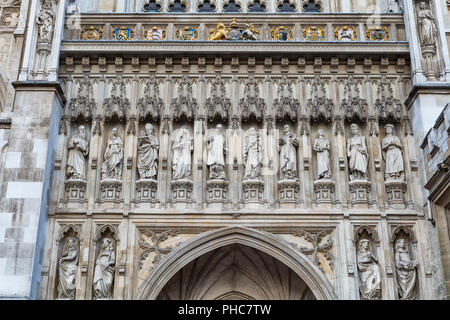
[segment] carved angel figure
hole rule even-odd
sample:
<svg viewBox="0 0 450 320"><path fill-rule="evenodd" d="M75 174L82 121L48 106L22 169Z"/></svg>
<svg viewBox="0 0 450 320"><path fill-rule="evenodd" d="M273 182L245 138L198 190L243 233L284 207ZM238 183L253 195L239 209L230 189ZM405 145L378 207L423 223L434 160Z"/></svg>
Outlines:
<svg viewBox="0 0 450 320"><path fill-rule="evenodd" d="M158 161L159 143L157 137L155 136L154 127L150 124L148 122L145 126L145 135L138 138L138 152L137 165L140 179L155 179L157 175L158 167Z"/></svg>
<svg viewBox="0 0 450 320"><path fill-rule="evenodd" d="M347 154L349 159L350 181L359 180L367 180L368 153L365 140L365 137L359 134L359 128L357 124L352 124L350 127L352 137L348 139L347 144Z"/></svg>
<svg viewBox="0 0 450 320"><path fill-rule="evenodd" d="M297 153L296 149L299 144L299 139L296 134L291 131L289 125L284 125L284 134L279 143L281 147L280 154L280 175L281 179L297 179Z"/></svg>
<svg viewBox="0 0 450 320"><path fill-rule="evenodd" d="M262 145L261 138L257 131L252 126L246 135L244 145L244 161L245 169L244 180L261 179L262 167L262 153L263 149Z"/></svg>
<svg viewBox="0 0 450 320"><path fill-rule="evenodd" d="M435 22L435 18L432 12L424 1L419 3L419 10L417 14L418 23L419 27L419 33L422 47L426 47L428 46L435 47L436 45L436 34L437 32Z"/></svg>
<svg viewBox="0 0 450 320"><path fill-rule="evenodd" d="M373 254L371 250L369 240L363 239L359 241L357 257L357 262L359 274L360 284L360 290L361 298L365 300L369 300L378 299L381 297L381 283L379 267L377 258Z"/></svg>
<svg viewBox="0 0 450 320"><path fill-rule="evenodd" d="M216 132L207 138L207 155L208 153L207 164L210 171L209 175L209 179L225 179L225 161L226 145L225 138L222 132L222 125L218 123Z"/></svg>
<svg viewBox="0 0 450 320"><path fill-rule="evenodd" d="M315 141L313 148L317 153L317 179L329 179L331 176L330 158L329 155L330 145L328 139L324 138L324 132L321 128L318 131L318 137Z"/></svg>
<svg viewBox="0 0 450 320"><path fill-rule="evenodd" d="M403 147L399 139L396 135L393 135L394 126L391 124L385 125L386 131L386 137L382 141L382 148L386 153L385 158L386 164L385 176L386 180L396 179L400 179L404 171L404 167L402 151Z"/></svg>
<svg viewBox="0 0 450 320"><path fill-rule="evenodd" d="M123 143L122 139L118 135L118 131L115 127L112 130L112 136L108 140L107 147L104 156L104 161L102 167L102 179L107 179L107 178L120 180L122 177L122 171L124 155L123 147Z"/></svg>
<svg viewBox="0 0 450 320"><path fill-rule="evenodd" d="M62 255L59 261L59 279L57 291L57 299L64 300L71 300L75 298L75 290L76 284L75 284L77 268L78 264L78 249L76 240L71 237L66 239L63 250Z"/></svg>
<svg viewBox="0 0 450 320"><path fill-rule="evenodd" d="M405 239L398 239L395 244L395 262L396 272L398 287L398 292L401 300L414 300L415 298L416 270L419 261L413 259L412 261L409 251L408 245Z"/></svg>
<svg viewBox="0 0 450 320"><path fill-rule="evenodd" d="M85 157L89 154L89 144L88 140L86 136L86 130L84 126L80 124L78 131L69 141L68 149L67 172L67 177L70 179L80 179L85 180L86 168L86 161Z"/></svg>
<svg viewBox="0 0 450 320"><path fill-rule="evenodd" d="M177 133L173 139L173 157L172 162L173 178L174 180L183 179L189 179L191 171L191 153L193 149L193 138L190 133L187 127L184 126L179 129Z"/></svg>
<svg viewBox="0 0 450 320"><path fill-rule="evenodd" d="M43 0L41 3L41 9L38 16L36 18L36 22L38 26L38 34L39 42L52 43L55 15L52 9L52 4L50 0Z"/></svg>
<svg viewBox="0 0 450 320"><path fill-rule="evenodd" d="M110 238L104 238L102 242L102 247L96 261L93 283L93 292L95 300L107 300L112 299L112 287L114 278L115 268L115 261L116 261L113 243Z"/></svg>

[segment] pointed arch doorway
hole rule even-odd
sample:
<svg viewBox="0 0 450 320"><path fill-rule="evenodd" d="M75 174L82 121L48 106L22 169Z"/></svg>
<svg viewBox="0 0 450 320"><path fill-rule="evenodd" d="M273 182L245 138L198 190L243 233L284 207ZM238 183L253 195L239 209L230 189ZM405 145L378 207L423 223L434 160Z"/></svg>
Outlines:
<svg viewBox="0 0 450 320"><path fill-rule="evenodd" d="M305 256L274 235L263 231L242 227L228 227L222 229L205 232L188 241L165 257L163 261L156 267L144 283L138 295L138 299L186 299L195 300L208 299L248 300L255 299L296 299L337 299L330 283L320 270Z"/></svg>

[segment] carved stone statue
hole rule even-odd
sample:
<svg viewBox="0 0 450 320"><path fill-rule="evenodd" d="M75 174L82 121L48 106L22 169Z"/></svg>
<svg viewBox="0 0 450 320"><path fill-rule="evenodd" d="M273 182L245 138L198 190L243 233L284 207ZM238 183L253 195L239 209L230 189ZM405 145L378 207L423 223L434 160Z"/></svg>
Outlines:
<svg viewBox="0 0 450 320"><path fill-rule="evenodd" d="M253 179L261 180L262 171L262 155L263 149L260 135L258 133L255 128L251 127L246 135L244 145L244 161L245 169L244 180Z"/></svg>
<svg viewBox="0 0 450 320"><path fill-rule="evenodd" d="M321 128L318 131L318 137L315 141L313 148L317 153L317 180L324 179L330 179L331 175L330 159L329 155L330 145L328 139L324 138L324 132Z"/></svg>
<svg viewBox="0 0 450 320"><path fill-rule="evenodd" d="M66 10L66 14L69 15L75 14L76 13L80 13L80 9L76 3L76 0L69 0L69 4Z"/></svg>
<svg viewBox="0 0 450 320"><path fill-rule="evenodd" d="M419 27L419 32L421 44L424 47L436 47L436 37L437 31L435 23L435 19L433 13L428 7L425 1L421 1L419 5L419 10L417 14L418 23Z"/></svg>
<svg viewBox="0 0 450 320"><path fill-rule="evenodd" d="M386 160L386 165L385 176L386 180L392 180L401 179L404 171L404 165L402 151L403 147L398 137L393 134L394 127L391 123L385 126L386 130L386 137L382 141L382 148L386 153L385 162Z"/></svg>
<svg viewBox="0 0 450 320"><path fill-rule="evenodd" d="M114 248L112 240L109 238L105 238L102 242L102 247L96 261L94 276L93 281L93 294L95 299L100 300L105 300L112 299L112 287L114 278L115 268L115 261L116 261Z"/></svg>
<svg viewBox="0 0 450 320"><path fill-rule="evenodd" d="M369 300L378 299L381 297L381 284L380 273L377 259L372 252L370 246L369 240L365 239L359 240L357 256L357 261L360 283L360 290L361 298L365 300Z"/></svg>
<svg viewBox="0 0 450 320"><path fill-rule="evenodd" d="M347 144L347 154L349 161L350 181L359 180L367 180L368 153L367 147L366 146L365 137L360 135L359 128L357 124L352 124L350 127L352 136L348 139Z"/></svg>
<svg viewBox="0 0 450 320"><path fill-rule="evenodd" d="M80 125L78 131L69 141L68 150L67 171L67 175L68 179L78 179L85 180L86 168L86 161L85 157L89 154L89 144L88 140L86 136L87 135L85 127L82 125Z"/></svg>
<svg viewBox="0 0 450 320"><path fill-rule="evenodd" d="M284 125L284 136L280 139L279 143L281 147L280 154L280 175L281 179L297 179L297 154L296 149L299 144L299 139L296 134L291 131L289 125Z"/></svg>
<svg viewBox="0 0 450 320"><path fill-rule="evenodd" d="M38 16L36 18L36 22L38 26L38 41L46 43L52 43L55 15L52 9L52 4L50 0L41 0L41 9Z"/></svg>
<svg viewBox="0 0 450 320"><path fill-rule="evenodd" d="M122 139L118 136L118 132L117 128L112 128L112 136L108 140L107 147L104 156L104 161L102 167L102 179L114 179L121 180L122 176L123 161L124 159L123 143Z"/></svg>
<svg viewBox="0 0 450 320"><path fill-rule="evenodd" d="M210 170L209 175L209 179L225 179L225 161L226 145L225 138L222 132L222 125L218 123L216 132L207 138L207 153L208 155L207 160L207 164Z"/></svg>
<svg viewBox="0 0 450 320"><path fill-rule="evenodd" d="M157 174L158 170L158 161L159 143L157 137L155 136L154 127L150 124L148 122L145 126L145 135L138 138L138 152L137 165L140 179L156 179Z"/></svg>
<svg viewBox="0 0 450 320"><path fill-rule="evenodd" d="M193 149L193 138L190 133L188 127L182 126L178 131L173 139L173 157L172 162L173 178L174 180L183 179L189 179L191 172L191 153Z"/></svg>
<svg viewBox="0 0 450 320"><path fill-rule="evenodd" d="M395 263L398 287L398 292L401 300L415 300L416 268L418 264L418 260L412 260L409 251L408 245L405 239L398 239L395 244Z"/></svg>
<svg viewBox="0 0 450 320"><path fill-rule="evenodd" d="M77 268L78 264L78 250L77 243L76 239L70 237L65 241L63 250L62 255L59 261L59 279L57 291L57 298L61 300L71 300L75 298L75 290L76 284L75 284Z"/></svg>

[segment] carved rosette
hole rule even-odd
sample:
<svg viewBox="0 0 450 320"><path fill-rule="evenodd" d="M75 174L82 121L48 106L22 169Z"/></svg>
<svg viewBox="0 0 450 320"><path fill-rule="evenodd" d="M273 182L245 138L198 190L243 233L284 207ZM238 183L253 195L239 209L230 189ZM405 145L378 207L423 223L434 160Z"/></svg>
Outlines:
<svg viewBox="0 0 450 320"><path fill-rule="evenodd" d="M363 204L368 204L369 202L369 193L371 189L370 182L366 180L355 180L349 182L350 197L350 201L352 205Z"/></svg>
<svg viewBox="0 0 450 320"><path fill-rule="evenodd" d="M321 180L317 180L313 182L315 198L314 197L314 202L317 204L334 204L336 199L335 198L335 182L331 180L327 179L323 179Z"/></svg>
<svg viewBox="0 0 450 320"><path fill-rule="evenodd" d="M173 203L191 203L192 201L193 181L188 179L180 179L178 180L174 180L171 182L172 202Z"/></svg>
<svg viewBox="0 0 450 320"><path fill-rule="evenodd" d="M136 202L139 203L154 203L158 202L157 197L157 181L153 179L141 179L137 181L136 182L136 189L137 197Z"/></svg>
<svg viewBox="0 0 450 320"><path fill-rule="evenodd" d="M115 179L105 179L100 182L100 190L101 196L100 201L103 202L122 202L121 198L122 186L122 181Z"/></svg>
<svg viewBox="0 0 450 320"><path fill-rule="evenodd" d="M228 181L224 179L211 179L207 181L207 200L208 204L215 203L227 203L228 187Z"/></svg>
<svg viewBox="0 0 450 320"><path fill-rule="evenodd" d="M244 197L243 202L246 204L260 204L264 203L264 182L261 180L251 179L253 180L245 180L242 182L243 186Z"/></svg>
<svg viewBox="0 0 450 320"><path fill-rule="evenodd" d="M407 187L407 185L405 181L399 180L387 180L385 183L385 187L387 195L387 201L389 206L393 207L404 208L405 204L405 195Z"/></svg>
<svg viewBox="0 0 450 320"><path fill-rule="evenodd" d="M299 190L300 188L298 179L284 179L286 180L282 180L278 181L279 200L280 204L297 203L299 202Z"/></svg>
<svg viewBox="0 0 450 320"><path fill-rule="evenodd" d="M81 203L86 202L86 188L87 184L85 180L78 179L74 180L75 179L70 179L65 181L65 190L66 196L65 201L68 202L77 202Z"/></svg>

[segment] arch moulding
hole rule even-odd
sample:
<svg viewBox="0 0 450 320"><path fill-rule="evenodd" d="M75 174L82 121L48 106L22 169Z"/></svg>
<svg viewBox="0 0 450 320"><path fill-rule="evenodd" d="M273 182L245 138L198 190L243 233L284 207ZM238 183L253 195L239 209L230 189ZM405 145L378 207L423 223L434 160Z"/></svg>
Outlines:
<svg viewBox="0 0 450 320"><path fill-rule="evenodd" d="M318 300L330 300L337 299L335 292L329 281L321 271L304 255L300 252L295 250L289 244L277 237L269 233L263 231L242 227L227 227L221 229L209 231L201 234L187 241L182 245L167 255L164 259L151 273L142 286L142 288L138 294L137 299L144 300L152 300L156 299L159 293L170 279L181 269L192 261L206 253L224 246L235 244L239 244L251 247L266 253L277 259L288 267L298 275L307 285Z"/></svg>

